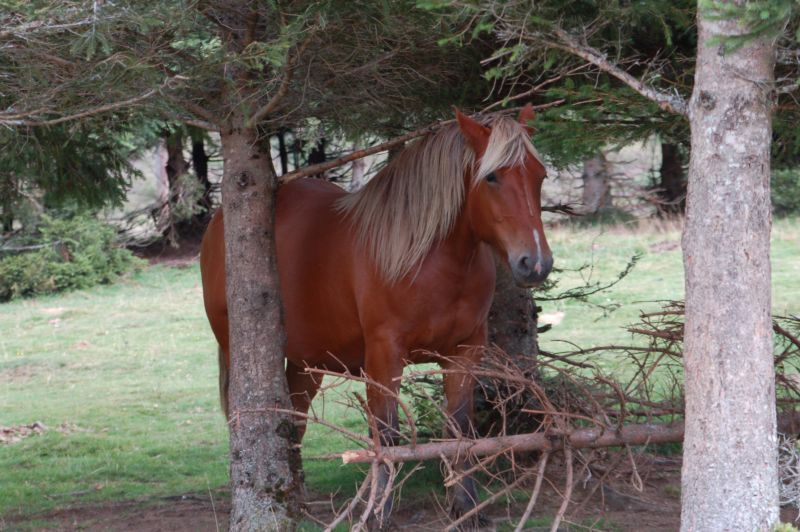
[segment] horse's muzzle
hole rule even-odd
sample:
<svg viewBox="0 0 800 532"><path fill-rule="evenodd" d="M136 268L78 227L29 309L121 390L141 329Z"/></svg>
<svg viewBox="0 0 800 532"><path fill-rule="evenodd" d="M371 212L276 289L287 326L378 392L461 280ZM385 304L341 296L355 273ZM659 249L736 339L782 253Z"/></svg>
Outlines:
<svg viewBox="0 0 800 532"><path fill-rule="evenodd" d="M527 253L519 256L515 259L510 260L510 265L514 279L517 285L523 287L532 287L540 285L547 277L552 269L553 263L553 259L552 255L535 257Z"/></svg>

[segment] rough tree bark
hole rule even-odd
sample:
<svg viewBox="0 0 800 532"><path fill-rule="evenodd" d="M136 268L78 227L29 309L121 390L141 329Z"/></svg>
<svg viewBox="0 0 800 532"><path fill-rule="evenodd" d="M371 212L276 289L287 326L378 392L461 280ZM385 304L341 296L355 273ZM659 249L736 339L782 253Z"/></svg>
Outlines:
<svg viewBox="0 0 800 532"><path fill-rule="evenodd" d="M244 127L246 116L236 110L220 133L224 160L223 205L225 216L225 239L226 283L231 344L230 403L231 420L230 427L232 506L230 522L231 530L289 530L301 496L302 480L299 451L293 444L296 438L294 422L288 416L274 412L274 407L290 410L284 370L284 335L275 250L274 217L278 179L272 166L270 154L259 141L256 129Z"/></svg>
<svg viewBox="0 0 800 532"><path fill-rule="evenodd" d="M694 88L690 104L691 140L690 173L683 244L686 279L685 363L686 423L682 479L682 530L770 530L778 517L778 489L775 396L772 344L769 241L771 225L769 185L771 126L771 94L773 87L773 41L765 38L751 39L735 50L724 53L717 38L744 32L735 19L709 18L701 1L698 6L698 54Z"/></svg>

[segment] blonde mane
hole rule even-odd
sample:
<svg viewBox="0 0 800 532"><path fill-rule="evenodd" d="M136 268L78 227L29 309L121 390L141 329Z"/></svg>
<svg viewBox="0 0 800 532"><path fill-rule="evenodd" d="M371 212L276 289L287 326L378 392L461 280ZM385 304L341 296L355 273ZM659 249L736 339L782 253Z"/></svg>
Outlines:
<svg viewBox="0 0 800 532"><path fill-rule="evenodd" d="M400 153L363 188L338 200L337 209L349 217L357 233L358 244L365 248L379 270L390 283L396 282L412 271L438 242L447 237L453 228L465 200L465 172L470 171L473 187L495 169L523 164L528 153L541 161L524 128L516 121L506 116L483 122L492 128L486 151L476 168L475 154L467 144L457 124L448 125L416 142Z"/></svg>

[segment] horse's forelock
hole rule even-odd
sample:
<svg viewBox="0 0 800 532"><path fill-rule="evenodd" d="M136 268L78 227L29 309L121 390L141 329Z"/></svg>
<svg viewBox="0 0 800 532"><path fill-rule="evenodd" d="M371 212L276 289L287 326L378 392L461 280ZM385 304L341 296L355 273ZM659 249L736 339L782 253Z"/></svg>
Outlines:
<svg viewBox="0 0 800 532"><path fill-rule="evenodd" d="M519 166L524 165L526 159L529 155L534 157L538 162L542 163L542 159L533 145L525 128L519 122L507 117L500 117L491 123L491 134L489 138L487 147L474 174L473 184L477 184L492 172L499 168Z"/></svg>

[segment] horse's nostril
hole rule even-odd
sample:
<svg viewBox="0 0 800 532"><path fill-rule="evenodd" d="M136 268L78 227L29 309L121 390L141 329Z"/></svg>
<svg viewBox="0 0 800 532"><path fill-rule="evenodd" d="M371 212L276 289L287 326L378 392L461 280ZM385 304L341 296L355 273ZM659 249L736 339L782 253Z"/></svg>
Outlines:
<svg viewBox="0 0 800 532"><path fill-rule="evenodd" d="M532 266L530 257L527 255L523 255L519 260L519 269L526 272L531 270L531 266Z"/></svg>

